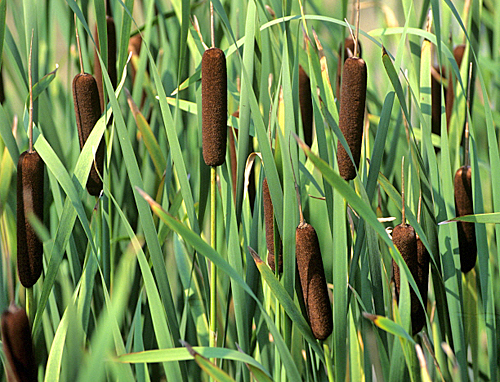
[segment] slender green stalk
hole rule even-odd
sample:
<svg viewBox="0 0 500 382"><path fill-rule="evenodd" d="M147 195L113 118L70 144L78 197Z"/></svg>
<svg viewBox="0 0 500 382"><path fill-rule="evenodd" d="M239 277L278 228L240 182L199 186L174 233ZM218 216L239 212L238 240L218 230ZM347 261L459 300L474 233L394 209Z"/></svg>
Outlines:
<svg viewBox="0 0 500 382"><path fill-rule="evenodd" d="M36 306L33 293L33 287L29 287L31 288L26 288L26 310L30 323L33 323L36 311Z"/></svg>
<svg viewBox="0 0 500 382"><path fill-rule="evenodd" d="M334 381L334 375L331 357L329 347L325 342L323 345L324 350L325 360L327 370L328 378L329 381L332 382Z"/></svg>
<svg viewBox="0 0 500 382"><path fill-rule="evenodd" d="M216 300L217 293L216 288L217 283L216 276L216 267L212 262L210 269L211 269L210 284L210 339L209 343L210 347L216 347L216 311L217 307ZM216 244L216 167L211 167L211 238L211 245L215 250Z"/></svg>

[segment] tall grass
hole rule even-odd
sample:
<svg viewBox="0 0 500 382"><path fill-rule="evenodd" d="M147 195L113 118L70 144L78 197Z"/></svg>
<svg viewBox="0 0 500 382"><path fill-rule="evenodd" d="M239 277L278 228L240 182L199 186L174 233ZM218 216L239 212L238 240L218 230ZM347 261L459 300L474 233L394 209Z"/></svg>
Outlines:
<svg viewBox="0 0 500 382"><path fill-rule="evenodd" d="M40 380L217 381L473 380L498 381L500 285L500 159L497 129L500 124L500 14L492 1L397 1L389 7L381 3L361 2L360 37L368 72L365 124L358 177L348 183L338 175L337 146L349 147L338 126L339 114L334 85L340 44L349 33L345 19L352 22L352 4L345 1L215 1L215 45L226 52L228 80L228 124L236 128L236 177L231 170L231 155L217 171L215 249L210 244L210 168L202 161L201 76L202 39L210 46L210 4L206 1L109 0L117 33L117 89L112 88L107 62L105 0L0 0L0 40L1 64L6 100L0 107L0 222L2 255L0 309L5 311L12 301L24 307L27 299L16 270L16 162L28 145L28 44L33 29L34 147L45 163L44 219L29 218L44 245L44 272L33 288L32 333ZM295 230L300 222L293 173L299 186L304 217L317 231L333 312L333 332L324 342L315 339L309 325L295 260ZM474 214L459 220L475 222L478 256L474 269L465 275L460 270L456 216L452 178L464 160L463 138L469 61L473 63L470 121L470 152ZM401 159L404 155L406 218L430 253L429 289L423 331L412 337L410 289L423 301L418 286L388 234L401 220ZM80 70L75 35L75 21L80 35L85 72L94 73L95 24L99 32L100 59L107 107L80 151L70 81ZM458 78L448 131L442 88L441 135L431 134L431 66L436 64ZM268 267L262 186L266 177L275 217L275 236L282 239L283 273L276 274ZM310 78L315 130L312 147L305 147L299 101L299 64ZM102 196L90 197L85 188L97 146L106 141ZM217 269L216 347L210 347L210 264ZM139 32L143 40L141 52L129 60L128 39ZM396 304L391 259L400 267L400 297ZM463 63L459 69L452 54L454 45L466 43ZM418 217L419 194L423 210Z"/></svg>

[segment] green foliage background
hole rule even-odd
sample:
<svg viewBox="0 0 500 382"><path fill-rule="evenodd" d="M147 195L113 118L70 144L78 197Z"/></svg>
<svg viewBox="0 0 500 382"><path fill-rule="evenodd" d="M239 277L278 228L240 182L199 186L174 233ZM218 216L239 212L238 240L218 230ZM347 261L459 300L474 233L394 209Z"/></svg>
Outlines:
<svg viewBox="0 0 500 382"><path fill-rule="evenodd" d="M355 181L347 183L338 176L335 153L339 137L336 83L339 45L349 33L345 19L353 23L352 4L345 1L214 0L216 45L226 52L228 73L228 124L238 129L236 178L232 177L230 157L218 170L215 250L210 245L210 171L201 158L201 98L200 65L204 42L210 46L209 1L109 0L117 30L118 50L116 63L121 81L115 93L104 69L108 107L81 152L78 142L70 81L80 71L75 35L75 19L80 35L85 72L93 73L94 27L100 30L101 62L107 62L105 0L0 0L0 47L6 101L0 107L0 220L2 257L0 308L4 311L12 300L24 307L26 294L16 275L16 163L21 152L27 149L29 40L33 29L34 136L36 149L46 164L44 222L32 221L44 243L44 273L33 289L34 301L29 311L40 380L198 381L203 380L240 381L409 380L498 380L500 284L499 266L500 160L498 140L500 81L500 14L494 1L425 1L362 2L360 39L368 69L367 113L360 172ZM334 331L325 342L315 340L306 321L295 265L295 229L300 221L292 171L297 177L305 219L317 229L333 305ZM453 175L462 163L468 65L458 68L452 54L453 47L464 42L467 46L464 61L473 63L470 151L475 215L478 258L475 268L466 275L461 274L456 223L439 224L455 217ZM401 156L405 156L406 215L431 254L427 323L420 335L410 336L410 290L416 284L385 229L401 222ZM439 65L458 77L449 132L443 106L441 136L431 134L431 65ZM266 264L252 259L249 246L264 260L267 256L261 192L264 174L269 182L278 230L283 242L284 272L277 278ZM293 134L303 137L298 96L298 66L303 65L311 80L316 136L311 149L298 146ZM102 138L107 142L103 195L99 200L89 196L84 188L96 146ZM209 263L217 265L217 347L209 348ZM399 309L393 298L392 258L404 269ZM249 141L256 160L251 172L256 199L251 198L245 175ZM139 32L143 40L141 54L128 61L128 40ZM417 220L419 194L422 198L422 214ZM380 222L377 217L395 217L394 222ZM429 8L432 28L425 31ZM131 66L136 67L135 83L131 79ZM239 118L230 115L239 109Z"/></svg>

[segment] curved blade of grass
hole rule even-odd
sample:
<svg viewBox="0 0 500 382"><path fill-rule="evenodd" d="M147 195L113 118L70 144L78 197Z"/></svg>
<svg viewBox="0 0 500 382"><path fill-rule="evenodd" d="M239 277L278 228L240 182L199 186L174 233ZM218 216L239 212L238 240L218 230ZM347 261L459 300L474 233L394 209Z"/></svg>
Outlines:
<svg viewBox="0 0 500 382"><path fill-rule="evenodd" d="M184 341L181 341L182 345L185 346L189 353L194 359L200 368L208 374L217 381L224 382L235 382L233 378L231 378L228 374L204 357L195 351L191 345Z"/></svg>
<svg viewBox="0 0 500 382"><path fill-rule="evenodd" d="M446 224L457 221L472 222L472 223L495 224L500 224L500 215L499 211L494 213L487 213L467 215L462 216L453 218L439 223L440 224Z"/></svg>
<svg viewBox="0 0 500 382"><path fill-rule="evenodd" d="M11 129L11 124L8 120L7 114L3 106L0 103L0 135L4 143L8 150L13 162L17 164L20 155L18 146L14 136Z"/></svg>
<svg viewBox="0 0 500 382"><path fill-rule="evenodd" d="M272 320L266 312L261 302L242 278L216 251L197 234L168 213L148 195L143 190L137 190L148 203L155 214L159 216L161 220L176 232L200 254L206 257L216 265L218 270L222 271L237 282L255 301L261 310L262 316L266 322L269 330L273 336L285 369L290 380L300 380L300 375L288 349L285 344L281 335L274 324Z"/></svg>
<svg viewBox="0 0 500 382"><path fill-rule="evenodd" d="M192 360L192 357L186 347L178 347L169 349L151 350L135 353L124 354L115 358L115 362L132 363L155 363ZM264 372L263 366L253 358L247 354L231 349L216 347L192 347L196 352L205 357L211 359L213 358L231 360L246 363Z"/></svg>
<svg viewBox="0 0 500 382"><path fill-rule="evenodd" d="M143 140L150 155L156 170L157 175L161 178L166 168L166 162L163 155L155 136L154 135L149 124L143 115L139 110L137 106L131 96L128 90L125 87L125 92L129 106L133 114L138 128L142 135Z"/></svg>
<svg viewBox="0 0 500 382"><path fill-rule="evenodd" d="M403 329L404 328L386 317L377 315L370 314L366 312L363 312L363 316L367 319L373 322L376 326L394 336L402 338L409 341L414 345L415 343L414 339Z"/></svg>
<svg viewBox="0 0 500 382"><path fill-rule="evenodd" d="M33 95L33 101L35 101L40 95L43 91L45 91L50 84L54 79L58 70L59 67L56 63L56 68L51 72L47 74L35 84L34 83L32 91ZM28 110L29 106L30 98L28 94L25 102L25 106Z"/></svg>
<svg viewBox="0 0 500 382"><path fill-rule="evenodd" d="M66 338L69 322L69 314L68 312L72 309L72 305L68 305L65 310L63 317L58 327L53 340L48 357L45 373L45 377L44 381L49 382L58 382L60 378L61 366L64 349Z"/></svg>

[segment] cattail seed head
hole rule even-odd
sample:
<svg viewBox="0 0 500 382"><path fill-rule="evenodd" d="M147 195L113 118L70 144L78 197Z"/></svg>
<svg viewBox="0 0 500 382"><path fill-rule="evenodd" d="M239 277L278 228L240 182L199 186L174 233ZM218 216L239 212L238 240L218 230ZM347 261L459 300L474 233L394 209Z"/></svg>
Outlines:
<svg viewBox="0 0 500 382"><path fill-rule="evenodd" d="M296 230L296 257L297 263L305 305L307 310L312 331L316 338L322 340L326 339L331 333L333 329L333 323L332 310L330 302L320 249L318 238L315 230L309 223L300 223Z"/></svg>
<svg viewBox="0 0 500 382"><path fill-rule="evenodd" d="M101 116L101 112L99 94L95 78L89 74L86 73L82 74L78 74L74 77L72 85L76 120L77 124L80 146L82 148L95 125ZM90 195L98 196L102 188L102 181L98 175L103 173L103 169L105 149L105 141L101 140L95 156L95 161L97 166L98 172L97 172L93 163L92 165L86 187Z"/></svg>
<svg viewBox="0 0 500 382"><path fill-rule="evenodd" d="M343 134L350 148L354 160L354 164L339 140L337 150L337 158L340 174L344 180L351 180L355 178L356 174L356 169L359 165L361 151L365 105L367 82L367 69L364 60L360 58L352 57L346 60L344 64L341 93L340 109L339 114L339 127Z"/></svg>
<svg viewBox="0 0 500 382"><path fill-rule="evenodd" d="M310 147L313 141L313 108L311 94L310 81L309 77L301 66L299 66L299 101L301 113L303 130L304 138L305 143Z"/></svg>
<svg viewBox="0 0 500 382"><path fill-rule="evenodd" d="M38 153L25 151L20 155L17 168L18 172L17 183L17 261L19 277L23 286L27 288L32 287L37 281L41 274L43 266L43 244L37 236L29 221L29 215L33 213L41 221L43 221L44 183L44 164Z"/></svg>
<svg viewBox="0 0 500 382"><path fill-rule="evenodd" d="M274 228L274 211L269 189L267 181L267 178L264 178L262 187L263 193L264 217L265 222L266 238L266 243L268 251L268 264L275 273L275 251ZM282 249L282 244L280 240L278 246L278 273L282 273L283 268Z"/></svg>
<svg viewBox="0 0 500 382"><path fill-rule="evenodd" d="M1 330L3 346L3 350L7 360L7 382L37 382L37 372L31 336L31 330L28 318L24 309L12 305L2 314L1 323Z"/></svg>
<svg viewBox="0 0 500 382"><path fill-rule="evenodd" d="M424 305L425 307L427 304L428 285L429 269L429 253L419 237L417 240L417 279L415 280L419 289ZM425 311L417 300L417 305L414 313L412 305L412 327L414 335L422 330L425 324Z"/></svg>
<svg viewBox="0 0 500 382"><path fill-rule="evenodd" d="M455 205L457 217L472 214L474 213L473 206L472 192L471 175L471 166L462 166L457 171L455 175L454 182ZM461 268L462 272L467 273L475 266L477 254L477 248L474 223L466 222L457 222Z"/></svg>
<svg viewBox="0 0 500 382"><path fill-rule="evenodd" d="M107 37L107 43L108 47L107 56L107 69L110 80L113 87L115 90L117 83L116 54L116 30L114 21L112 17L106 15ZM105 105L104 104L104 92L103 85L102 70L97 52L97 50L94 50L94 72L99 94L101 113L104 112ZM99 43L97 27L96 24L95 35L96 48L99 49Z"/></svg>
<svg viewBox="0 0 500 382"><path fill-rule="evenodd" d="M218 166L224 163L226 151L227 127L227 80L226 61L224 53L220 48L212 48L205 51L203 55L201 68L202 72L202 135L203 157L207 166Z"/></svg>
<svg viewBox="0 0 500 382"><path fill-rule="evenodd" d="M418 265L417 240L414 228L410 225L406 224L398 224L394 229L392 235L393 243L400 252L412 275L418 286ZM410 287L411 314L412 320L412 329L414 335L422 328L419 329L420 321L418 317L421 308L420 303L413 289ZM399 302L400 286L400 280L401 280L399 267L393 259L393 267L395 286L396 298Z"/></svg>

